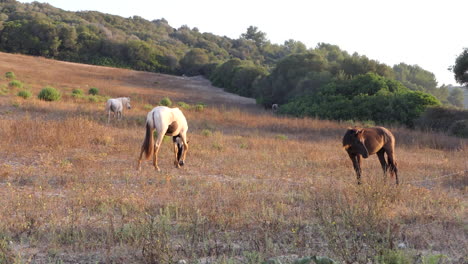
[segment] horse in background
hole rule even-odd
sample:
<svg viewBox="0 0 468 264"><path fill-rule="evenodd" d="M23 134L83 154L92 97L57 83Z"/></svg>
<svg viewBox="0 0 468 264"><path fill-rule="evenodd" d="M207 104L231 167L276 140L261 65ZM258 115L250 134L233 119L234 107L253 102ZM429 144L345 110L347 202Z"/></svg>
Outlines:
<svg viewBox="0 0 468 264"><path fill-rule="evenodd" d="M121 119L124 106L128 108L126 109L131 109L130 101L130 97L121 97L119 98L113 98L108 100L106 104L106 108L105 108L108 113L108 124L110 121L111 112L112 112L114 119L117 114L117 119Z"/></svg>
<svg viewBox="0 0 468 264"><path fill-rule="evenodd" d="M392 177L395 176L396 184L399 184L397 164L395 160L395 139L392 133L387 129L383 127L373 127L371 128L348 128L343 138L343 147L347 152L353 164L357 177L358 184L361 184L361 156L367 159L370 155L377 154L385 176L388 168ZM384 154L387 153L388 164L385 159Z"/></svg>
<svg viewBox="0 0 468 264"><path fill-rule="evenodd" d="M153 164L156 170L160 171L158 164L158 153L165 135L173 137L174 151L174 155L175 159L174 164L178 169L185 164L185 159L188 149L187 133L188 127L187 120L179 108L170 108L163 106L158 106L147 114L146 123L146 132L144 141L142 145L140 155L139 157L137 170L141 170L141 164L144 152L147 160L153 155ZM157 136L156 142L154 142L153 133L156 128Z"/></svg>
<svg viewBox="0 0 468 264"><path fill-rule="evenodd" d="M279 108L279 105L277 104L272 104L272 107L271 108L273 112L277 112Z"/></svg>

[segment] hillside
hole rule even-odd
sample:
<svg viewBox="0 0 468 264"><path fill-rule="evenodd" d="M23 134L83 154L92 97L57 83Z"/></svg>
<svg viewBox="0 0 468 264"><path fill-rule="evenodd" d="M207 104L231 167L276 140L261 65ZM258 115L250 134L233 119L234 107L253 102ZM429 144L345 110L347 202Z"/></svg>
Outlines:
<svg viewBox="0 0 468 264"><path fill-rule="evenodd" d="M288 39L281 44L270 43L266 33L254 26L249 26L243 34L235 39L200 31L195 27L191 28L185 25L175 29L163 18L150 21L137 16L127 18L93 11L71 12L56 8L48 4L37 2L25 4L12 0L0 1L0 51L46 57L66 61L178 75L196 76L203 75L215 85L233 93L256 99L258 103L270 108L272 104L289 104L281 113L297 116L319 117L323 119L373 121L377 123L415 125L415 121L427 107L441 104L446 105L463 106L462 90L450 91L445 86L439 87L434 74L416 65L408 65L403 62L393 66L382 63L363 54L350 53L335 45L324 43L317 43L316 47L308 47L299 40ZM369 113L368 108L377 109ZM363 86L369 89L358 89Z"/></svg>
<svg viewBox="0 0 468 264"><path fill-rule="evenodd" d="M176 263L180 260L204 263L260 263L268 258L281 257L285 264L301 256L323 255L347 263L384 262L392 258L404 259L412 263L441 258L444 263L466 263L466 239L467 140L436 133L426 133L390 126L397 139L396 152L401 182L397 188L390 178L384 183L377 156L363 161L363 184L358 186L348 156L342 148L341 139L347 127L353 124L306 118L280 117L255 105L253 100L226 93L199 77L184 77L55 61L38 57L0 53L0 160L0 262L63 263ZM173 169L171 140L164 141L159 157L160 173L155 172L148 160L140 173L135 170L137 157L143 140L145 116L163 97L169 97L174 103L205 104L204 108L182 109L189 123L189 150L185 166L181 169ZM132 109L124 112L124 120L107 122L103 101L106 97L131 96ZM36 99L43 86L53 86L63 93L59 102L46 102ZM82 89L86 93L90 87L98 87L101 97L71 97L72 89ZM5 72L13 72L24 87L10 85L12 80L5 77ZM24 88L34 95L26 100L15 95Z"/></svg>

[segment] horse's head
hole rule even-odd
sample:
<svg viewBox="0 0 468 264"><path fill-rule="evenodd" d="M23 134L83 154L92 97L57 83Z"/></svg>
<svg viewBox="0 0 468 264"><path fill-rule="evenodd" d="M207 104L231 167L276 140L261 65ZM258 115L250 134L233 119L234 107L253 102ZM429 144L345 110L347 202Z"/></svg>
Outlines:
<svg viewBox="0 0 468 264"><path fill-rule="evenodd" d="M362 129L353 128L349 128L345 134L343 138L343 146L348 153L359 154L363 156L364 158L368 158L369 154L365 144L364 130Z"/></svg>
<svg viewBox="0 0 468 264"><path fill-rule="evenodd" d="M130 98L129 97L125 97L125 107L126 105L127 109L131 109L130 100Z"/></svg>
<svg viewBox="0 0 468 264"><path fill-rule="evenodd" d="M184 149L184 145L180 136L177 136L173 137L173 140L176 144L178 149L177 154L177 160L180 166L184 166L184 160L180 159L182 158L183 151Z"/></svg>

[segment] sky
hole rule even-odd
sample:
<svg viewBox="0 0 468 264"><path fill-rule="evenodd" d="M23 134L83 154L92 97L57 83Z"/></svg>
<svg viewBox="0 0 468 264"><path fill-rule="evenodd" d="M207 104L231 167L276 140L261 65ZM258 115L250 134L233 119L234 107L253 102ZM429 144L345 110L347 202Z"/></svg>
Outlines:
<svg viewBox="0 0 468 264"><path fill-rule="evenodd" d="M124 17L139 16L149 20L165 18L173 28L178 28L184 24L191 28L196 27L201 31L237 39L251 25L266 33L269 40L273 43L281 44L290 39L303 42L308 48L313 48L321 42L337 45L351 54L355 52L391 66L402 62L411 65L417 65L435 74L438 84L456 84L452 72L446 69L455 64L455 59L468 45L468 25L466 18L468 7L467 0L345 0L323 0L319 1L309 0L238 0L232 1L212 0L102 0L38 0L68 11L79 11L92 10ZM27 4L32 1L19 1Z"/></svg>

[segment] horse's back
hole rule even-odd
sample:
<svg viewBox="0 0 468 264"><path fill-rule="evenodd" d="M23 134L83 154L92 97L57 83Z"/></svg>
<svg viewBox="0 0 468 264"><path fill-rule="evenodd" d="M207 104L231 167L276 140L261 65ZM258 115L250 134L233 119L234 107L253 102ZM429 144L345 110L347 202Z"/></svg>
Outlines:
<svg viewBox="0 0 468 264"><path fill-rule="evenodd" d="M383 148L388 149L393 149L395 144L395 139L393 135L389 130L384 127L377 126L379 127L365 128L364 130L365 132L366 146L369 152L369 154L374 154Z"/></svg>
<svg viewBox="0 0 468 264"><path fill-rule="evenodd" d="M163 128L167 128L176 121L177 124L177 130L186 132L188 128L187 122L185 117L181 111L177 108L171 108L163 106L158 106L148 113L147 117L147 121L151 122L154 128L160 131Z"/></svg>

